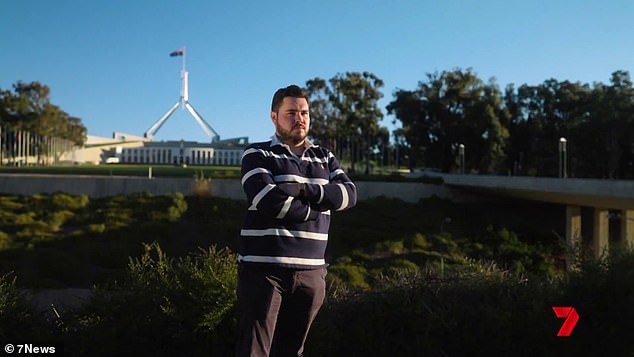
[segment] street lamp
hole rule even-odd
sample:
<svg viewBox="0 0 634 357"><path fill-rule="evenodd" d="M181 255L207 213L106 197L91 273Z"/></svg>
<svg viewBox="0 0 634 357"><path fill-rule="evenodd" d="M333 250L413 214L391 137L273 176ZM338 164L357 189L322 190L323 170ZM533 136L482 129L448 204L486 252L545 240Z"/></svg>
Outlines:
<svg viewBox="0 0 634 357"><path fill-rule="evenodd" d="M567 150L566 145L567 147L567 142L566 138L562 137L559 140L559 178L567 178L567 156L566 152Z"/></svg>
<svg viewBox="0 0 634 357"><path fill-rule="evenodd" d="M464 174L465 170L465 146L464 144L460 144L459 147L459 163L460 173L463 174Z"/></svg>

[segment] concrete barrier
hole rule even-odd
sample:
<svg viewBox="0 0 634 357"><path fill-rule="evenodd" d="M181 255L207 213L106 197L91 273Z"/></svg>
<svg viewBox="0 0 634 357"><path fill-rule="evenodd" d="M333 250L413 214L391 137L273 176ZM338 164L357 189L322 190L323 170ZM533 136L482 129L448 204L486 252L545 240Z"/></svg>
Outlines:
<svg viewBox="0 0 634 357"><path fill-rule="evenodd" d="M75 195L86 195L94 198L142 192L146 192L156 195L170 194L179 192L185 195L192 195L198 192L207 192L213 196L244 201L245 197L239 179L213 179L206 182L197 182L191 178L160 178L101 176L58 175L16 174L0 174L0 193L18 195L30 195L44 193L64 192ZM400 199L404 201L414 203L423 198L434 196L442 198L455 199L455 194L443 185L405 182L356 182L359 200L365 200L381 196Z"/></svg>
<svg viewBox="0 0 634 357"><path fill-rule="evenodd" d="M179 192L188 195L194 193L194 180L189 178L154 178L103 176L44 175L26 174L5 174L0 176L0 193L20 195L29 195L45 193L63 192L76 195L84 194L90 197L102 197L140 192L146 192L158 195Z"/></svg>

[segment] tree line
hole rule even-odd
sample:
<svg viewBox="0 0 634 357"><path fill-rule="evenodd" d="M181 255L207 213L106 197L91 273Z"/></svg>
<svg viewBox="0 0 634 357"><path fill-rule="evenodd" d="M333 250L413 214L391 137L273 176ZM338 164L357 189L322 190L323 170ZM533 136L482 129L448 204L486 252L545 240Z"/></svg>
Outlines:
<svg viewBox="0 0 634 357"><path fill-rule="evenodd" d="M0 89L0 118L3 126L9 130L27 130L34 134L45 136L52 136L69 140L79 146L83 145L86 139L86 129L79 118L71 116L59 107L50 102L50 91L49 87L38 82L26 83L19 81L13 85L13 91Z"/></svg>
<svg viewBox="0 0 634 357"><path fill-rule="evenodd" d="M460 147L464 147L464 167L468 173L557 176L560 163L559 140L565 137L569 177L634 178L634 88L628 71L613 72L608 85L598 82L591 84L549 79L538 85L509 85L502 91L494 79L484 81L471 69L454 70L431 73L412 90L396 89L386 109L402 127L391 132L378 124L384 117L378 101L382 96L383 81L370 72L350 72L339 74L328 80L313 78L305 83L311 99L312 138L330 147L339 157L351 163L352 171L359 162L365 163L365 172L369 171L371 162L380 165L395 164L399 166L436 168L449 173L460 170Z"/></svg>
<svg viewBox="0 0 634 357"><path fill-rule="evenodd" d="M71 150L73 146L81 146L85 143L87 131L80 118L74 117L65 112L58 106L50 102L50 91L49 87L36 81L29 83L18 81L11 90L0 89L0 164L9 163L28 162L32 157L38 164L57 162L62 153Z"/></svg>
<svg viewBox="0 0 634 357"><path fill-rule="evenodd" d="M385 115L378 102L383 96L384 81L371 72L349 72L337 74L328 80L316 77L307 81L305 87L311 98L312 139L330 148L340 159L349 163L352 172L371 172L374 166L435 168L447 172L465 171L487 174L506 174L540 176L557 176L560 167L559 138L566 138L568 175L572 177L615 178L634 179L634 88L629 72L620 70L612 73L609 84L597 82L591 84L549 79L538 85L508 85L503 91L494 79L481 80L471 68L430 73L413 89L396 89L386 111L401 127L391 132L379 123ZM27 132L29 143L23 146L39 155L51 150L52 137L80 147L86 141L86 129L79 118L73 117L49 101L50 87L38 82L16 82L12 91L0 89L0 155L13 155L21 149L22 133ZM462 146L465 155L459 155Z"/></svg>

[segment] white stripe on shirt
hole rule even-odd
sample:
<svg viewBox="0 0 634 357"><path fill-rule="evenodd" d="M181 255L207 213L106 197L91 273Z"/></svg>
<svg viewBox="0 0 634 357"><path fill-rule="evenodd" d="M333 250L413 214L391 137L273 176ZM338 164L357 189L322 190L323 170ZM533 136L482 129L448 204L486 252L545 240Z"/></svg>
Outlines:
<svg viewBox="0 0 634 357"><path fill-rule="evenodd" d="M320 178L309 178L297 175L278 175L274 177L274 182L291 182L306 183L322 185L328 184L330 182L326 179Z"/></svg>
<svg viewBox="0 0 634 357"><path fill-rule="evenodd" d="M291 196L289 196L285 202L277 217L275 218L281 219L285 217L289 210L291 206L291 204L294 198Z"/></svg>
<svg viewBox="0 0 634 357"><path fill-rule="evenodd" d="M342 169L338 169L330 173L330 179L332 179L337 176L341 174L344 174L344 171Z"/></svg>
<svg viewBox="0 0 634 357"><path fill-rule="evenodd" d="M238 261L241 262L267 263L287 264L306 265L316 266L321 265L325 265L325 259L314 259L291 257L284 257L264 256L260 256L248 255L246 256L238 255Z"/></svg>
<svg viewBox="0 0 634 357"><path fill-rule="evenodd" d="M270 228L268 229L260 229L262 230L254 229L249 230L247 229L242 229L240 234L243 236L259 237L260 236L274 236L291 237L309 239L324 241L328 240L328 233L319 233L304 231L291 231L286 229L280 228Z"/></svg>
<svg viewBox="0 0 634 357"><path fill-rule="evenodd" d="M268 170L263 168L256 168L251 170L245 174L241 181L241 183L244 187L244 183L252 176L256 174L263 173L267 174L272 175L271 171Z"/></svg>
<svg viewBox="0 0 634 357"><path fill-rule="evenodd" d="M268 184L254 197L250 210L257 210L257 206L262 198L270 191L277 186L272 184Z"/></svg>
<svg viewBox="0 0 634 357"><path fill-rule="evenodd" d="M342 195L342 202L341 206L335 211L339 211L344 209L348 206L349 198L347 190L343 184L337 184L337 186L341 189Z"/></svg>

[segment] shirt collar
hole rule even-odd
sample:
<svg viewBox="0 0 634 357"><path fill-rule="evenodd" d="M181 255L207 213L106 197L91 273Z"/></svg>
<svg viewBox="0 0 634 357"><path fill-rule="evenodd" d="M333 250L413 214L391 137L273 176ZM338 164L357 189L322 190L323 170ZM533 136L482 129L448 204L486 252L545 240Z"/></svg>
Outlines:
<svg viewBox="0 0 634 357"><path fill-rule="evenodd" d="M271 147L278 145L284 146L288 147L288 145L284 144L280 139L277 134L274 134L271 138ZM306 138L304 143L304 147L306 148L317 147L317 145L315 145L307 138ZM290 147L289 150L290 152Z"/></svg>

